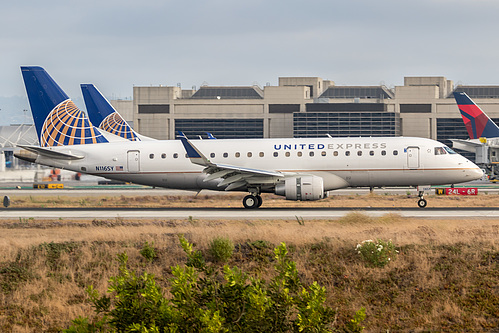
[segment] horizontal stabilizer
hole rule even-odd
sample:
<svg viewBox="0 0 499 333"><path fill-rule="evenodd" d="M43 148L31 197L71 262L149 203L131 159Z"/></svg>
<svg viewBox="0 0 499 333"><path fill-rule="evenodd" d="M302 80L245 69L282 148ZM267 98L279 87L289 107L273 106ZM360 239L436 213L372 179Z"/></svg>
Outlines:
<svg viewBox="0 0 499 333"><path fill-rule="evenodd" d="M37 146L20 145L17 147L20 147L27 150L42 156L54 159L67 160L73 160L82 159L84 156L75 155L67 153L64 153L56 151L50 149Z"/></svg>

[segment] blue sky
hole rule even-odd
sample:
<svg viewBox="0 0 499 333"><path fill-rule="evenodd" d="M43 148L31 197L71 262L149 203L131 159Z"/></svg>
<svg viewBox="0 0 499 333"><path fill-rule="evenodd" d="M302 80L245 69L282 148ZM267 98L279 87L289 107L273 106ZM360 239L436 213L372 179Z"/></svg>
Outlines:
<svg viewBox="0 0 499 333"><path fill-rule="evenodd" d="M499 85L498 47L497 38L499 31L499 0L422 0L409 2L400 0L292 1L236 1L232 0L192 1L146 0L141 1L91 0L82 1L28 0L3 3L0 8L0 97L26 96L20 72L20 65L38 65L44 67L73 99L81 98L79 83L94 83L109 98L131 98L134 85L180 85L184 88L198 87L204 83L211 85L277 85L279 76L317 76L334 81L338 85L403 85L403 76L444 76L456 83L476 85ZM9 110L17 107L4 105L0 98L0 109L22 114L22 110Z"/></svg>

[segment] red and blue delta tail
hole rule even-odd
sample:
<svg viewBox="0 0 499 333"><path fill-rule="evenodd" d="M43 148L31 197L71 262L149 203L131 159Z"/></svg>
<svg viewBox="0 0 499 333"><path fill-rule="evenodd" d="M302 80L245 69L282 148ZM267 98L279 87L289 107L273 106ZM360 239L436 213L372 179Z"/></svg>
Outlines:
<svg viewBox="0 0 499 333"><path fill-rule="evenodd" d="M114 134L131 141L140 141L139 136L131 127L118 113L109 102L93 84L81 84L81 88L90 121L101 129L110 133Z"/></svg>
<svg viewBox="0 0 499 333"><path fill-rule="evenodd" d="M41 147L70 145L91 144L108 142L96 127L95 128L86 116L71 100L66 94L48 74L42 67L21 67L23 77L39 141Z"/></svg>
<svg viewBox="0 0 499 333"><path fill-rule="evenodd" d="M481 137L490 138L499 137L499 128L471 99L465 92L455 92L453 93L463 119L464 123L469 135L470 139L477 139Z"/></svg>

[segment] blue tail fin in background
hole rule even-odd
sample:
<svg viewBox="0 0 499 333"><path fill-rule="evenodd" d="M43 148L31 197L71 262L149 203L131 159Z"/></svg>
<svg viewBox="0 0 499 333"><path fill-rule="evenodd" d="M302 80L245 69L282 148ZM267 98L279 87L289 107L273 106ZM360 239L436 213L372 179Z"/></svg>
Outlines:
<svg viewBox="0 0 499 333"><path fill-rule="evenodd" d="M131 127L117 112L108 101L93 84L81 84L81 88L87 110L88 115L92 123L99 127L101 129L129 140L132 141L141 141L137 134Z"/></svg>
<svg viewBox="0 0 499 333"><path fill-rule="evenodd" d="M102 135L97 128L93 126L84 113L80 110L76 106L67 95L48 74L42 67L26 67L21 67L22 73L37 133L39 140L40 146L45 147L54 146L88 144L108 142Z"/></svg>
<svg viewBox="0 0 499 333"><path fill-rule="evenodd" d="M481 137L490 138L499 137L499 128L473 101L465 92L453 92L454 96L470 139L477 139Z"/></svg>

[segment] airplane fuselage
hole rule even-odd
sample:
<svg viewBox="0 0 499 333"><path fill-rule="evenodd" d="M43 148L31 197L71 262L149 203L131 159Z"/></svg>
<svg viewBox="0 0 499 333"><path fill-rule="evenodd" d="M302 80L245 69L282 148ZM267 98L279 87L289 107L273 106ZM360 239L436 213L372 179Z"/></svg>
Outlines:
<svg viewBox="0 0 499 333"><path fill-rule="evenodd" d="M223 140L192 140L193 144L212 162L227 164L262 170L271 170L280 172L286 177L298 174L319 176L323 179L325 191L352 186L409 186L450 184L474 180L481 171L471 162L460 155L447 152L437 154L435 148L445 146L437 141L421 138L395 137L359 137L357 138L311 138ZM35 162L38 163L118 180L160 187L182 189L201 189L224 190L225 186L219 186L221 178L205 182L206 175L203 171L204 167L191 163L180 140L163 141L113 142L100 144L51 147L51 150L82 156L83 158L75 160L63 160L38 156Z"/></svg>

